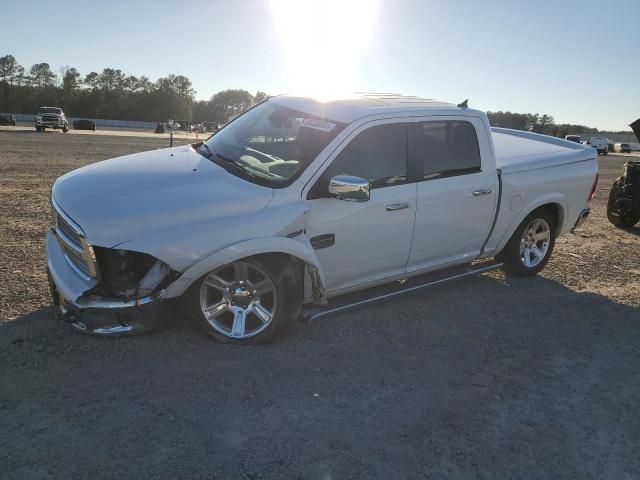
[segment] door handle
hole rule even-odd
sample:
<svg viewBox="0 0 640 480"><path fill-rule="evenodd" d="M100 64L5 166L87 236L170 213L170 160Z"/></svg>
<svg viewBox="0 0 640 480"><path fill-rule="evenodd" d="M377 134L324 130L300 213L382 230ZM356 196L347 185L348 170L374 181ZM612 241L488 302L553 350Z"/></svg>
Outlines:
<svg viewBox="0 0 640 480"><path fill-rule="evenodd" d="M492 193L492 189L481 189L473 192L473 196L478 196L491 194Z"/></svg>
<svg viewBox="0 0 640 480"><path fill-rule="evenodd" d="M409 203L399 203L395 204L390 204L386 206L386 210L389 211L395 211L409 208Z"/></svg>

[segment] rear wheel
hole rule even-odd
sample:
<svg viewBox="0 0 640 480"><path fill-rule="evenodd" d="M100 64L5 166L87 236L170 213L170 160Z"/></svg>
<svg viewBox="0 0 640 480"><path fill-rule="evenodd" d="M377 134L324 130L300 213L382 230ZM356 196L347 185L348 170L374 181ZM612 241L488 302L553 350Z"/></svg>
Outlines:
<svg viewBox="0 0 640 480"><path fill-rule="evenodd" d="M275 259L263 258L246 258L223 266L213 270L199 279L190 289L185 298L187 308L196 322L217 340L224 343L245 344L255 344L271 342L284 331L290 320L299 314L302 296L296 280L295 270L290 262L282 264Z"/></svg>
<svg viewBox="0 0 640 480"><path fill-rule="evenodd" d="M503 268L509 275L528 276L535 275L543 269L552 254L555 243L556 223L555 215L548 209L542 208L531 213L518 227L502 251L496 258L504 263Z"/></svg>

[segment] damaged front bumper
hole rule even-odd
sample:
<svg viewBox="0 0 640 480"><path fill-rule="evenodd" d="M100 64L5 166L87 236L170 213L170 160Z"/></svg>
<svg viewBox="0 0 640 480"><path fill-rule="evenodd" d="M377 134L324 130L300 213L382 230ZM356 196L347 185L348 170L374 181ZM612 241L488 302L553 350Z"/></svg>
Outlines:
<svg viewBox="0 0 640 480"><path fill-rule="evenodd" d="M162 320L164 313L164 289L144 297L128 300L84 294L96 286L96 281L92 278L80 275L71 266L54 232L49 230L46 241L47 271L52 300L64 319L77 329L85 333L107 336L129 335L147 332L154 329Z"/></svg>

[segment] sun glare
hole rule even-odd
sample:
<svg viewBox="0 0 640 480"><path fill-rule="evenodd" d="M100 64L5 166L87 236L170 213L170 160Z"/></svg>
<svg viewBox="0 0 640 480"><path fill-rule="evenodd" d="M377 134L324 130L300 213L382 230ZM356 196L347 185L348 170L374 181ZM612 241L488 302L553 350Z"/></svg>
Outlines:
<svg viewBox="0 0 640 480"><path fill-rule="evenodd" d="M275 29L280 39L281 48L286 64L286 76L283 81L290 93L304 93L320 99L327 99L345 94L353 90L355 75L371 43L376 17L377 9L376 0L271 0L271 7Z"/></svg>

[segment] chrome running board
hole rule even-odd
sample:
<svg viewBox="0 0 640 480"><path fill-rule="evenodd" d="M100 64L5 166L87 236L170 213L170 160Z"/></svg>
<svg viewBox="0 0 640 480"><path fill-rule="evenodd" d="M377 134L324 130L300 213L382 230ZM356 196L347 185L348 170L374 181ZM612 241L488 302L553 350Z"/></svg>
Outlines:
<svg viewBox="0 0 640 480"><path fill-rule="evenodd" d="M337 296L329 299L329 304L324 307L312 307L304 309L302 315L304 320L309 321L358 307L367 305L386 300L402 295L455 280L474 276L501 268L503 264L495 260L490 260L467 265L457 266L431 272L410 278L403 282L396 281L392 283L370 288L357 292Z"/></svg>

